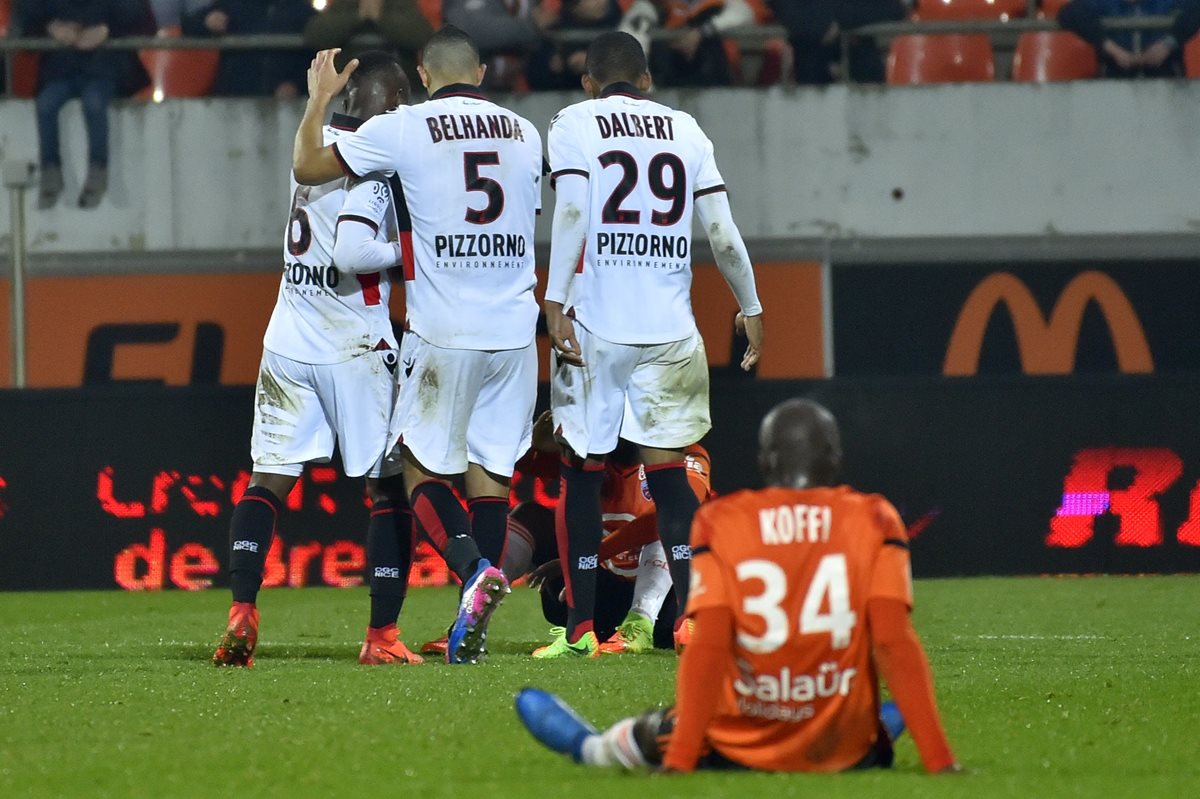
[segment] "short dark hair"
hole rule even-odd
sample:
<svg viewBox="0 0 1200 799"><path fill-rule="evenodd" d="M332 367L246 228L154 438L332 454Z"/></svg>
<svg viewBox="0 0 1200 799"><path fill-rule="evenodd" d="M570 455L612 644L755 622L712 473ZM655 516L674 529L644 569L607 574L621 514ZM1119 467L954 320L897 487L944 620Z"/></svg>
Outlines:
<svg viewBox="0 0 1200 799"><path fill-rule="evenodd" d="M371 80L399 80L407 87L407 76L397 55L391 52L380 50L369 50L356 56L359 65L349 78L350 85L358 87Z"/></svg>
<svg viewBox="0 0 1200 799"><path fill-rule="evenodd" d="M424 46L422 53L422 61L426 68L436 71L459 72L478 67L480 63L480 52L472 38L463 30L449 23L433 34Z"/></svg>
<svg viewBox="0 0 1200 799"><path fill-rule="evenodd" d="M618 31L610 31L597 36L591 43L587 51L586 62L586 70L593 80L602 86L617 82L634 82L648 71L646 55L639 41L629 33Z"/></svg>

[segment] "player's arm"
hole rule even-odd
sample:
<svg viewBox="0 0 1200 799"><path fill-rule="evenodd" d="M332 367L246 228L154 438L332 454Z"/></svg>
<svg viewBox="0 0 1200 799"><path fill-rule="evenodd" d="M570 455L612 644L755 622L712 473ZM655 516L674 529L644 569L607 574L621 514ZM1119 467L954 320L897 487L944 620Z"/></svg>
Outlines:
<svg viewBox="0 0 1200 799"><path fill-rule="evenodd" d="M734 621L730 597L725 585L724 571L717 555L710 548L715 527L710 506L698 511L693 523L690 541L693 550L692 573L687 613L693 624L692 639L682 656L677 676L676 699L676 725L663 760L663 767L677 771L694 770L704 745L706 732L716 713L721 692L713 688L724 683L732 666L734 642Z"/></svg>
<svg viewBox="0 0 1200 799"><path fill-rule="evenodd" d="M378 272L395 266L401 262L401 252L399 243L378 240L378 232L385 224L386 216L391 206L390 190L385 179L377 172L364 178L351 180L345 201L338 217L333 255L334 265L344 272Z"/></svg>
<svg viewBox="0 0 1200 799"><path fill-rule="evenodd" d="M925 768L934 773L959 770L939 718L933 688L932 674L926 655L910 619L912 598L908 544L903 525L894 508L881 498L873 512L882 536L882 545L873 568L867 608L868 633L879 672L889 687L915 742Z"/></svg>
<svg viewBox="0 0 1200 799"><path fill-rule="evenodd" d="M548 331L561 360L578 365L583 364L580 346L575 338L573 322L564 314L571 284L584 252L589 222L590 198L588 165L566 124L559 117L552 121L547 140L551 170L551 184L556 191L555 210L553 220L549 271L544 304Z"/></svg>
<svg viewBox="0 0 1200 799"><path fill-rule="evenodd" d="M762 308L757 292L752 263L746 246L732 215L726 191L712 160L711 144L697 184L695 204L697 214L706 232L717 265L741 308L738 322L739 332L745 332L749 339L749 345L742 362L743 369L748 370L758 361L763 341Z"/></svg>
<svg viewBox="0 0 1200 799"><path fill-rule="evenodd" d="M704 745L706 731L716 712L721 693L713 688L726 679L734 643L733 614L728 607L705 607L691 613L693 625L692 640L682 654L677 676L676 697L676 725L663 760L664 769L687 772L694 770Z"/></svg>
<svg viewBox="0 0 1200 799"><path fill-rule="evenodd" d="M926 770L932 773L959 770L940 721L934 696L932 674L926 655L910 619L909 609L904 603L894 599L875 598L868 602L868 622L875 659L881 675L889 687L916 745Z"/></svg>
<svg viewBox="0 0 1200 799"><path fill-rule="evenodd" d="M341 73L334 68L334 59L341 49L335 49L319 51L308 69L308 88L309 96L304 113L294 141L293 162L293 173L298 183L305 185L321 185L344 174L343 168L332 146L324 146L323 127L330 102L342 91L351 75L359 63L357 59L350 61Z"/></svg>

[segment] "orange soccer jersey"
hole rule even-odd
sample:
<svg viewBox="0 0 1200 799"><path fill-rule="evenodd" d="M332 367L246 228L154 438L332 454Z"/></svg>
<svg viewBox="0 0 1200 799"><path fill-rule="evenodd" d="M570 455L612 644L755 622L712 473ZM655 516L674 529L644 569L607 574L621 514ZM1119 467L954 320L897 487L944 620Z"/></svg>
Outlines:
<svg viewBox="0 0 1200 799"><path fill-rule="evenodd" d="M732 613L735 639L715 715L706 728L707 743L723 756L753 769L787 771L838 771L855 765L873 748L878 732L879 697L867 624L867 604L870 599L894 599L911 606L911 582L906 534L897 512L884 498L843 487L800 490L778 488L740 492L704 505L697 513L692 533L693 558L689 613L720 607Z"/></svg>
<svg viewBox="0 0 1200 799"><path fill-rule="evenodd" d="M609 465L602 493L602 515L606 537L600 551L601 565L616 575L629 580L635 579L638 567L641 548L657 538L657 524L655 507L646 485L644 466L634 465L619 469ZM711 468L709 455L703 447L697 444L686 448L684 457L689 483L702 503L711 493L710 473Z"/></svg>

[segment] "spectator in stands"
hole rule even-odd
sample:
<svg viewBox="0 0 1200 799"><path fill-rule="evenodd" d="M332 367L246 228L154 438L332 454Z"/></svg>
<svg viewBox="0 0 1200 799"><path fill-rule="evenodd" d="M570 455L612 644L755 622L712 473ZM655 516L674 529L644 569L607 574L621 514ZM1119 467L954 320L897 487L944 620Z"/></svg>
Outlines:
<svg viewBox="0 0 1200 799"><path fill-rule="evenodd" d="M633 0L618 27L638 38L649 57L651 73L657 82L669 86L717 86L732 84L732 74L722 35L725 31L755 23L754 13L747 0ZM651 41L651 35L658 30L666 30L670 34L667 39Z"/></svg>
<svg viewBox="0 0 1200 799"><path fill-rule="evenodd" d="M444 0L443 11L446 22L462 29L475 41L488 68L484 83L488 88L506 90L518 87L526 59L531 58L542 46L546 32L558 25L561 13L561 0Z"/></svg>
<svg viewBox="0 0 1200 799"><path fill-rule="evenodd" d="M902 0L770 0L778 22L787 29L790 43L794 52L795 76L797 83L822 85L828 84L841 77L841 34L869 24L905 19L907 12ZM880 83L885 79L884 63L877 42L871 37L852 37L848 49L849 78L855 82Z"/></svg>
<svg viewBox="0 0 1200 799"><path fill-rule="evenodd" d="M210 36L300 33L314 13L309 0L175 0L184 35L200 37ZM222 52L212 94L220 96L257 96L296 97L306 86L306 72L311 55L296 50L268 51L227 50Z"/></svg>
<svg viewBox="0 0 1200 799"><path fill-rule="evenodd" d="M55 206L64 186L61 155L59 114L70 99L77 97L81 100L88 142L88 168L78 203L81 208L95 208L100 202L108 186L109 145L108 108L114 95L134 93L149 81L133 53L100 49L109 37L144 32L140 27L146 21L145 6L140 0L20 0L17 7L21 30L31 36L46 36L59 42L64 48L44 53L40 62L36 100L41 172L38 207L44 210Z"/></svg>
<svg viewBox="0 0 1200 799"><path fill-rule="evenodd" d="M585 69L588 41L564 43L560 44L548 39L544 41L539 51L532 56L526 70L526 75L530 88L540 90L576 90L580 88L580 81ZM616 29L623 13L617 0L564 0L560 22L554 27L575 30L590 29L598 32Z"/></svg>
<svg viewBox="0 0 1200 799"><path fill-rule="evenodd" d="M185 17L212 5L213 0L150 0L153 13L158 30L180 28Z"/></svg>
<svg viewBox="0 0 1200 799"><path fill-rule="evenodd" d="M339 47L344 51L340 60L344 63L357 52L369 49L395 50L408 74L415 76L416 57L432 33L432 28L414 0L330 0L324 11L310 20L304 28L305 41L311 49L320 50Z"/></svg>
<svg viewBox="0 0 1200 799"><path fill-rule="evenodd" d="M1074 0L1060 9L1057 19L1062 27L1077 34L1096 49L1103 77L1117 78L1141 75L1151 77L1179 77L1184 75L1182 46L1200 30L1200 0L1078 0ZM1106 31L1101 24L1101 18L1177 14L1170 31L1139 31L1143 50L1139 53L1134 43L1134 31Z"/></svg>

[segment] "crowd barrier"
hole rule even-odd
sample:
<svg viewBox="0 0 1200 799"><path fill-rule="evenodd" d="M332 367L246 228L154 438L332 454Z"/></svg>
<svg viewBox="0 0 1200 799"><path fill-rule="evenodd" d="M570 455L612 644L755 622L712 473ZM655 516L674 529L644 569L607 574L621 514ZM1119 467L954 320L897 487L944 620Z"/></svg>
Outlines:
<svg viewBox="0 0 1200 799"><path fill-rule="evenodd" d="M967 378L924 377L773 381L717 373L712 388L714 428L704 442L713 456L714 487L722 494L756 485L756 427L767 408L791 396L811 396L830 406L842 423L848 483L890 497L910 528L915 576L1197 571L1200 562L1200 376L1111 376ZM252 391L247 387L127 387L0 393L0 589L201 589L226 583L228 517L247 482ZM359 481L340 478L333 464L311 468L291 496L268 560L267 585L361 585L367 512ZM449 576L438 558L423 548L413 572L416 585L444 584ZM514 493L520 497L553 505L557 488L519 475Z"/></svg>

